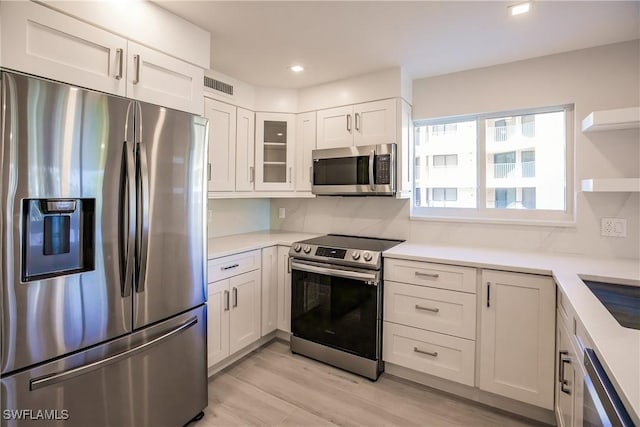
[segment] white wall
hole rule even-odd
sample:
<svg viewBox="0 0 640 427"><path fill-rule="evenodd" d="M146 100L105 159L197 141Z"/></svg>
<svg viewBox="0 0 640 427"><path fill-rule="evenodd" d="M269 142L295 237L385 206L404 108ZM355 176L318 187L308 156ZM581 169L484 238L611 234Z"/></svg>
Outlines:
<svg viewBox="0 0 640 427"><path fill-rule="evenodd" d="M357 76L299 90L299 112L304 112L382 99L398 97L403 98L411 104L411 98L408 93L411 88L411 84L403 70L399 67L387 69Z"/></svg>
<svg viewBox="0 0 640 427"><path fill-rule="evenodd" d="M414 118L419 119L575 103L575 174L573 178L577 190L581 179L595 177L640 177L640 139L638 130L585 134L580 131L580 121L593 110L640 105L640 40L627 42L413 81L413 104ZM577 213L575 227L550 227L409 220L410 201L379 198L322 197L308 200L272 200L271 205L271 228L276 229L323 233L332 232L395 238L455 245L483 246L529 250L631 258L640 259L640 195L636 193L593 194L577 192L575 196ZM627 218L627 238L601 237L599 227L601 217ZM287 219L278 220L278 207L286 207Z"/></svg>
<svg viewBox="0 0 640 427"><path fill-rule="evenodd" d="M270 226L270 201L267 199L210 199L208 202L208 238L265 230L268 230Z"/></svg>

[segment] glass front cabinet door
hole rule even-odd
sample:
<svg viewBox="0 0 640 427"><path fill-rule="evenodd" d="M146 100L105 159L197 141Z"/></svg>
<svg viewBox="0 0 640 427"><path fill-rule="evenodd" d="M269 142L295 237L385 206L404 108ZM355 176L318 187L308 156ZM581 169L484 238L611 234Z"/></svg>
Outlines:
<svg viewBox="0 0 640 427"><path fill-rule="evenodd" d="M261 191L294 191L294 167L293 163L294 155L294 149L295 115L284 113L256 113L256 178L255 189Z"/></svg>

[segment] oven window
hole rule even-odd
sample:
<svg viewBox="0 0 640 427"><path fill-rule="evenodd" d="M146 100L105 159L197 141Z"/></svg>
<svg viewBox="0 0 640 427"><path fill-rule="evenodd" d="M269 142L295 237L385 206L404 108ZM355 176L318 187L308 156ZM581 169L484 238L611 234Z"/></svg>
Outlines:
<svg viewBox="0 0 640 427"><path fill-rule="evenodd" d="M293 270L292 275L292 331L295 336L374 360L377 360L376 345L377 321L377 296L379 287L368 285L361 281Z"/></svg>
<svg viewBox="0 0 640 427"><path fill-rule="evenodd" d="M346 157L325 159L321 159L314 161L313 174L313 179L314 185L369 185L369 156L357 156L355 157Z"/></svg>

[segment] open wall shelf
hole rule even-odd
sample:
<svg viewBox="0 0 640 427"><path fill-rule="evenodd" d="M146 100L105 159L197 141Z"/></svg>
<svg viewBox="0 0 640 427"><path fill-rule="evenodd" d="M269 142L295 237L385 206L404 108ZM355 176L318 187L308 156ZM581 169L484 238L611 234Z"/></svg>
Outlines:
<svg viewBox="0 0 640 427"><path fill-rule="evenodd" d="M640 178L619 178L617 179L584 179L581 183L582 192L640 192Z"/></svg>
<svg viewBox="0 0 640 427"><path fill-rule="evenodd" d="M582 132L588 132L614 130L640 128L640 107L630 107L628 108L624 108L607 110L595 111L589 114L582 122Z"/></svg>

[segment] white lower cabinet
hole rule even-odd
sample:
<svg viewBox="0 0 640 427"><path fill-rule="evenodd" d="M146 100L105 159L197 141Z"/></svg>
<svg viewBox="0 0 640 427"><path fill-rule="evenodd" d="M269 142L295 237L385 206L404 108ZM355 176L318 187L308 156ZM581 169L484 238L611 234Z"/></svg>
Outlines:
<svg viewBox="0 0 640 427"><path fill-rule="evenodd" d="M554 390L555 284L551 278L527 274L482 270L482 277L479 350L479 385L480 389L547 409L554 410Z"/></svg>
<svg viewBox="0 0 640 427"><path fill-rule="evenodd" d="M384 325L383 356L385 361L426 373L471 386L474 384L475 341L396 324L386 321Z"/></svg>
<svg viewBox="0 0 640 427"><path fill-rule="evenodd" d="M208 352L208 366L211 367L236 352L259 339L261 335L261 271L258 263L258 268L248 272L243 273L208 284ZM212 263L219 260L213 260L208 263L211 278ZM238 264L231 257L227 257L232 262L231 266ZM224 265L224 262L220 262L215 265Z"/></svg>
<svg viewBox="0 0 640 427"><path fill-rule="evenodd" d="M277 255L278 259L277 264L277 275L278 279L277 288L277 329L290 333L291 331L291 270L289 253L290 247L288 246L278 246Z"/></svg>
<svg viewBox="0 0 640 427"><path fill-rule="evenodd" d="M262 320L261 335L264 336L276 330L277 326L278 292L278 246L272 246L274 247L262 248Z"/></svg>
<svg viewBox="0 0 640 427"><path fill-rule="evenodd" d="M572 427L576 425L574 421L575 412L574 391L576 380L576 355L571 342L571 337L560 315L558 313L556 343L557 343L556 366L558 367L555 391L556 395L555 410L559 427Z"/></svg>
<svg viewBox="0 0 640 427"><path fill-rule="evenodd" d="M475 269L464 267L445 265L424 262L386 259L384 269L383 360L410 369L470 386L474 386L475 370L476 302Z"/></svg>

